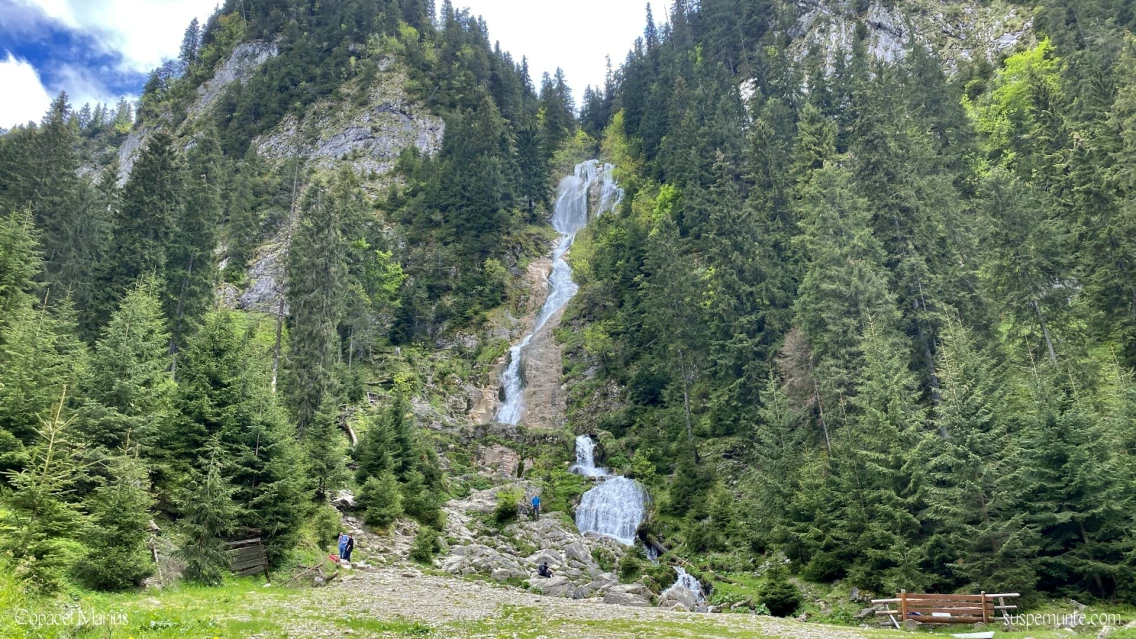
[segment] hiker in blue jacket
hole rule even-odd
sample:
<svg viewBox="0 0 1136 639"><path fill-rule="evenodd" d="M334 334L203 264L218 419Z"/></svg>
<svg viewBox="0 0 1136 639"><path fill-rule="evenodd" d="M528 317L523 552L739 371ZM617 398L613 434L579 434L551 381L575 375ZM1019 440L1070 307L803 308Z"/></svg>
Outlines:
<svg viewBox="0 0 1136 639"><path fill-rule="evenodd" d="M540 509L540 499L539 495L534 495L531 502L532 510L532 517L533 521L537 521L539 519Z"/></svg>
<svg viewBox="0 0 1136 639"><path fill-rule="evenodd" d="M346 553L346 549L348 544L349 537L345 532L340 532L338 539L338 556L342 559Z"/></svg>

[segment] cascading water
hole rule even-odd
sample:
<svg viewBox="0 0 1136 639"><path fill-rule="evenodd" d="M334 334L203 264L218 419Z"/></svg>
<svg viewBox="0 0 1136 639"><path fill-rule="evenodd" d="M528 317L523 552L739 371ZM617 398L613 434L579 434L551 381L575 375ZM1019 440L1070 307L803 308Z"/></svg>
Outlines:
<svg viewBox="0 0 1136 639"><path fill-rule="evenodd" d="M597 160L590 160L577 165L573 175L564 177L559 184L551 224L562 236L552 254L553 267L548 279L549 287L548 295L535 321L531 332L519 343L510 348L508 365L500 377L504 398L496 417L496 422L514 425L520 422L523 412L522 400L524 384L523 362L525 349L535 335L578 291L578 286L572 278L571 267L563 258L570 248L578 231L585 227L588 221L589 192L597 180L601 180L599 203L594 216L616 209L624 194L613 178L613 165L605 164L601 169Z"/></svg>
<svg viewBox="0 0 1136 639"><path fill-rule="evenodd" d="M608 473L606 468L599 467L595 466L594 457L595 442L589 435L581 435L576 438L575 450L576 458L576 463L568 469L569 471L587 477L607 477Z"/></svg>
<svg viewBox="0 0 1136 639"><path fill-rule="evenodd" d="M690 591L693 596L696 603L701 604L705 603L705 596L702 590L701 584L696 578L689 574L681 566L673 566L677 574L677 579L675 583L662 593L664 597L677 589L685 589Z"/></svg>
<svg viewBox="0 0 1136 639"><path fill-rule="evenodd" d="M587 434L576 437L576 449L577 463L569 470L584 476L601 478L601 483L584 493L576 512L575 520L578 529L582 534L590 531L611 537L626 545L633 545L638 527L645 514L646 494L642 487L635 481L626 477L609 475L606 469L596 467L594 460L595 443Z"/></svg>

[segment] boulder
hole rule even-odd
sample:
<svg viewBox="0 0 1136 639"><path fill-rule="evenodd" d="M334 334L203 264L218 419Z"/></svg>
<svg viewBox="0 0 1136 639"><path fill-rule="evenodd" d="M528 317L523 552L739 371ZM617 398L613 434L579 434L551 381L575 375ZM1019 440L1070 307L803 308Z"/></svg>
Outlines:
<svg viewBox="0 0 1136 639"><path fill-rule="evenodd" d="M603 602L607 604L640 607L647 607L651 604L646 598L627 592L617 590L613 588L604 594Z"/></svg>
<svg viewBox="0 0 1136 639"><path fill-rule="evenodd" d="M592 559L590 551L581 542L577 541L570 544L563 549L566 557L586 565L594 563Z"/></svg>
<svg viewBox="0 0 1136 639"><path fill-rule="evenodd" d="M556 575L550 578L534 578L531 583L531 587L542 594L552 596L557 596L561 597L570 596L575 592L577 588L567 577L560 575Z"/></svg>

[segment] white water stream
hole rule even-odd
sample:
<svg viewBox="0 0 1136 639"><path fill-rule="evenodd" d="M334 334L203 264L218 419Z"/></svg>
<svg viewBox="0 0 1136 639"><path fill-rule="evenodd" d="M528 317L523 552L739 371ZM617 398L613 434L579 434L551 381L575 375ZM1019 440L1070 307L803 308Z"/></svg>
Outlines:
<svg viewBox="0 0 1136 639"><path fill-rule="evenodd" d="M626 545L634 545L637 529L645 514L646 493L638 483L626 477L610 475L607 470L596 466L594 459L595 442L587 434L576 437L576 451L577 463L570 468L572 472L589 477L600 478L601 482L584 494L576 511L575 521L579 532L584 533L591 531L611 537Z"/></svg>
<svg viewBox="0 0 1136 639"><path fill-rule="evenodd" d="M571 267L563 258L571 247L577 232L585 227L589 220L589 192L594 184L601 180L599 203L594 212L593 217L615 209L623 198L623 191L613 179L613 166L609 164L600 165L597 160L589 160L576 166L573 174L562 179L558 187L554 211L549 223L562 235L552 254L553 267L548 278L548 295L534 322L532 330L522 341L510 348L508 365L501 375L501 384L504 394L503 402L496 416L496 422L514 425L519 423L523 416L524 364L524 352L535 334L578 292L578 286L572 277Z"/></svg>
<svg viewBox="0 0 1136 639"><path fill-rule="evenodd" d="M700 582L693 576L687 573L684 568L677 566L673 566L678 576L675 583L663 592L663 596L670 592L684 588L690 591L693 596L695 601L699 604L705 603L705 597Z"/></svg>

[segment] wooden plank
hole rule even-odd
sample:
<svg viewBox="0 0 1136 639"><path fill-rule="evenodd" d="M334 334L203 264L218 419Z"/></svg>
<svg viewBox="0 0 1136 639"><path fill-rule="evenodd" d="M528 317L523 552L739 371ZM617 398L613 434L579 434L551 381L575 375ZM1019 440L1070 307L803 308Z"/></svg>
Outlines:
<svg viewBox="0 0 1136 639"><path fill-rule="evenodd" d="M261 546L252 546L248 548L238 548L234 550L225 550L229 557L247 557L253 555L265 555L265 548Z"/></svg>
<svg viewBox="0 0 1136 639"><path fill-rule="evenodd" d="M267 562L262 558L256 558L241 562L230 564L230 570L235 571L239 571L255 566L263 566Z"/></svg>
<svg viewBox="0 0 1136 639"><path fill-rule="evenodd" d="M254 538L250 539L230 542L226 542L225 545L230 547L242 545L253 544L261 544L261 538Z"/></svg>
<svg viewBox="0 0 1136 639"><path fill-rule="evenodd" d="M907 606L909 610L913 609L930 608L947 608L970 609L977 611L987 608L991 608L991 605L984 605L978 602L946 602L942 601L938 602L914 602L908 601Z"/></svg>
<svg viewBox="0 0 1136 639"><path fill-rule="evenodd" d="M919 594L912 593L905 595L909 601L918 600L936 601L941 600L976 601L985 601L984 595L956 595L952 594L948 595L940 594Z"/></svg>
<svg viewBox="0 0 1136 639"><path fill-rule="evenodd" d="M267 574L267 567L263 565L260 565L240 571L235 573L235 576L240 577L245 577L259 574L263 573Z"/></svg>
<svg viewBox="0 0 1136 639"><path fill-rule="evenodd" d="M974 613L977 615L983 614L983 611L992 612L990 608L981 608L977 606L962 607L940 606L913 606L908 603L908 613L920 613L924 614L931 613L955 613L959 614L966 613Z"/></svg>

